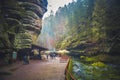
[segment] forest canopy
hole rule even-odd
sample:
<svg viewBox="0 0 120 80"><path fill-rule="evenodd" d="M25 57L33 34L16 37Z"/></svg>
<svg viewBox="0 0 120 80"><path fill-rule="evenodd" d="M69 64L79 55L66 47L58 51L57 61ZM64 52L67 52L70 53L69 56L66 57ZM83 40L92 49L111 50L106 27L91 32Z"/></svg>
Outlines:
<svg viewBox="0 0 120 80"><path fill-rule="evenodd" d="M119 6L120 1L118 0L78 0L72 3L69 3L69 5L65 5L64 7L60 7L56 13L55 16L53 15L45 19L45 22L49 22L50 19L51 21L51 25L50 25L46 23L45 25L50 27L48 28L52 28L56 36L55 35L56 41L56 45L57 49L63 49L65 48L69 50L76 50L74 49L82 50L87 53L94 53L92 54L102 53L119 54L120 52L119 47L120 49L120 31L119 33L120 27L120 21L119 23L120 17L120 4Z"/></svg>

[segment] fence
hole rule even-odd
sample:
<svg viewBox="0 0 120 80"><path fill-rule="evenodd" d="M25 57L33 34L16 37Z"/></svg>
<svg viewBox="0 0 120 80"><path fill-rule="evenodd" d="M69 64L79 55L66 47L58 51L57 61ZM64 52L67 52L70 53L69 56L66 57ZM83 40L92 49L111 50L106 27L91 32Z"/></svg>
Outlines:
<svg viewBox="0 0 120 80"><path fill-rule="evenodd" d="M72 72L72 66L73 64L71 59L69 59L67 65L65 69L65 80L76 80L73 75Z"/></svg>

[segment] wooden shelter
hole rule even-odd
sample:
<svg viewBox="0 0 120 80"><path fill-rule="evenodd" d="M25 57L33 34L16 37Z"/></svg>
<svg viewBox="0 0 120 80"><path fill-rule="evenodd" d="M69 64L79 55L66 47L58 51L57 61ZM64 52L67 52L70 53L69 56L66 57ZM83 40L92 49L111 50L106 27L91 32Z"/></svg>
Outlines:
<svg viewBox="0 0 120 80"><path fill-rule="evenodd" d="M41 61L41 56L40 52L45 50L49 50L48 49L34 44L31 45L31 50L32 50L36 49L40 51L38 51L39 53L39 58Z"/></svg>

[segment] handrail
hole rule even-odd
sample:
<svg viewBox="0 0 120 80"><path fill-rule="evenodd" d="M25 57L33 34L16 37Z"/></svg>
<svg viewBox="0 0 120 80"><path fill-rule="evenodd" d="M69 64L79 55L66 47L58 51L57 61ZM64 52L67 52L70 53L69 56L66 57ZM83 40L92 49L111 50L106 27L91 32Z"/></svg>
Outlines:
<svg viewBox="0 0 120 80"><path fill-rule="evenodd" d="M69 76L70 80L76 80L73 75L72 75L68 69L71 59L68 59L67 65L65 69L65 80L69 80L67 78L67 73Z"/></svg>

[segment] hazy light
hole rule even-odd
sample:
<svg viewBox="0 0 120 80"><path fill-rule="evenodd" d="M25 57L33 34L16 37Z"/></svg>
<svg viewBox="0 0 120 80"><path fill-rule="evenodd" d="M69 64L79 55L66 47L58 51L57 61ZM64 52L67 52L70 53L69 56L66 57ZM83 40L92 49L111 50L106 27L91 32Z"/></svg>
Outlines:
<svg viewBox="0 0 120 80"><path fill-rule="evenodd" d="M47 6L48 11L44 14L43 20L46 16L47 17L50 15L51 9L55 14L56 12L57 11L59 7L63 7L66 3L67 6L67 4L72 2L74 0L48 0L48 8Z"/></svg>
<svg viewBox="0 0 120 80"><path fill-rule="evenodd" d="M45 13L42 21L44 21L42 23L42 27L41 34L39 36L38 40L38 44L43 47L47 48L52 51L56 51L55 44L56 42L61 36L59 36L59 32L63 32L62 33L61 35L64 35L65 31L64 23L64 19L59 25L55 26L54 27L54 23L53 25L52 23L49 19L48 21L44 20L44 18L48 17L50 15L51 11L52 10L54 14L55 14L59 7L64 7L64 5L68 5L70 3L74 1L75 0L48 0L48 7L46 8L49 10ZM59 51L62 52L67 52L65 51ZM55 29L59 28L58 29L58 30Z"/></svg>

